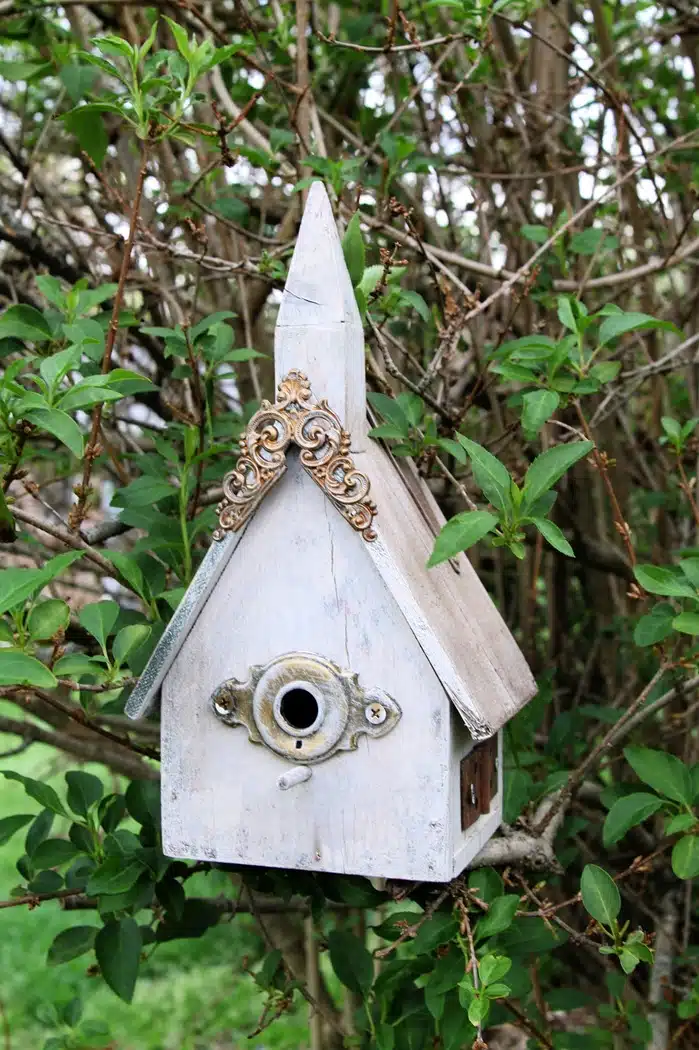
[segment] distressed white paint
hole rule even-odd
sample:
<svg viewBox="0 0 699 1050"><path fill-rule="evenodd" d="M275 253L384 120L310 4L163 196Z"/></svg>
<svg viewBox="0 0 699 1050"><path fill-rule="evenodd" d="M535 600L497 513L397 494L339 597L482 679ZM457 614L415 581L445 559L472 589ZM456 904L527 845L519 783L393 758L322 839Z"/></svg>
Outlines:
<svg viewBox="0 0 699 1050"><path fill-rule="evenodd" d="M340 516L294 457L285 478L264 501L167 675L163 690L163 806L164 848L168 854L227 862L439 881L450 877L452 864L449 819L450 768L449 764L450 704L434 672L368 554L366 542ZM246 678L249 667L290 651L314 652L358 674L361 686L382 688L399 702L403 717L390 733L373 741L360 735L358 748L314 765L312 780L281 793L277 779L294 766L267 749L250 743L245 729L222 726L211 710L208 697L226 677Z"/></svg>
<svg viewBox="0 0 699 1050"><path fill-rule="evenodd" d="M458 572L447 562L427 571L426 565L434 545L434 532L394 463L379 445L371 442L361 463L372 481L372 494L379 508L375 524L379 539L369 546L369 552L448 693L475 739L485 739L498 730L535 694L536 686L525 659L465 555L457 557ZM426 503L430 518L440 525L445 520L435 504ZM432 500L426 486L417 478L423 500Z"/></svg>
<svg viewBox="0 0 699 1050"><path fill-rule="evenodd" d="M311 184L295 250L288 273L275 331L275 372L277 383L294 367L309 376L315 398L327 400L353 438L352 450L357 453L367 442L364 341L363 330L328 195L321 182Z"/></svg>
<svg viewBox="0 0 699 1050"><path fill-rule="evenodd" d="M128 701L125 708L127 715L134 719L144 716L152 708L166 674L186 637L243 535L244 529L237 533L227 533L220 542L213 542L206 554L199 569L162 636Z"/></svg>
<svg viewBox="0 0 699 1050"><path fill-rule="evenodd" d="M265 499L243 532L228 536L221 551L209 554L154 654L128 712L142 715L163 685L163 844L168 855L256 865L437 881L453 878L481 849L501 820L502 778L492 809L464 833L460 826L459 764L477 739L492 735L534 694L534 682L519 649L465 556L428 571L425 566L444 518L411 464L398 464L366 436L363 334L330 205L321 183L312 186L279 315L275 346L277 378L296 367L308 375L316 399L325 398L351 431L356 465L368 474L378 509L376 542L368 543L347 523L291 454L287 473ZM250 667L292 651L312 652L358 674L362 687L386 690L403 709L400 723L382 739L359 738L359 747L303 770L263 747L251 743L244 728L223 725L211 711L210 695L227 678L247 679Z"/></svg>
<svg viewBox="0 0 699 1050"><path fill-rule="evenodd" d="M450 741L451 756L450 765L450 817L452 868L450 877L455 877L461 873L495 833L502 821L503 777L503 747L502 732L498 732L498 759L497 778L498 788L496 797L492 800L489 813L483 815L465 831L461 829L461 798L460 767L461 759L468 754L473 745L469 735L455 710L452 710Z"/></svg>
<svg viewBox="0 0 699 1050"><path fill-rule="evenodd" d="M277 784L278 788L284 791L288 790L311 779L312 775L312 769L307 766L300 766L284 773L278 777Z"/></svg>

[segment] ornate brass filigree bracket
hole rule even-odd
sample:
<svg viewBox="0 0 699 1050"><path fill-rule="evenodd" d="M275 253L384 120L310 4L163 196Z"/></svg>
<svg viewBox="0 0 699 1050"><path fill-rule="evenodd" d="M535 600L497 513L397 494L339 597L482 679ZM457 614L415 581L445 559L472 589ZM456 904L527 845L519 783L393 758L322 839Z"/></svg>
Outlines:
<svg viewBox="0 0 699 1050"><path fill-rule="evenodd" d="M224 500L218 505L219 525L213 535L216 540L222 539L226 532L239 530L255 511L267 493L286 471L286 451L293 444L300 448L300 461L305 469L349 523L369 542L377 537L372 525L377 506L369 497L370 483L368 477L357 469L349 453L351 438L325 400L312 405L310 382L304 374L294 368L280 382L275 403L264 401L249 422L240 441L241 452L235 468L223 479Z"/></svg>

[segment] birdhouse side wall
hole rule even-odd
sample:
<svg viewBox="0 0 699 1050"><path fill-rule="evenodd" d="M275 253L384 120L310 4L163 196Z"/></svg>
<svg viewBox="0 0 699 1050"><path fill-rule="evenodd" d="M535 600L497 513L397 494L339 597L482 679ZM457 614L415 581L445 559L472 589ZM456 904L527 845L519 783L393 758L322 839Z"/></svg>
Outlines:
<svg viewBox="0 0 699 1050"><path fill-rule="evenodd" d="M456 711L452 708L452 716L450 720L450 801L449 816L452 864L450 877L455 877L462 873L497 831L502 821L503 780L502 759L502 730L488 741L474 742ZM489 793L486 803L487 811L473 820L473 815L468 812L472 777L475 801L483 805L483 800L477 797L485 787L481 762L473 763L473 754L479 751L485 761L492 760L494 751L497 756L492 781L495 790Z"/></svg>
<svg viewBox="0 0 699 1050"><path fill-rule="evenodd" d="M163 843L167 855L243 864L436 881L449 879L452 865L450 810L450 703L438 679L367 552L365 540L350 527L293 457L288 472L260 507L170 669L163 686ZM343 751L311 766L312 778L282 792L277 779L298 765L251 741L245 728L224 725L214 714L209 697L227 678L247 679L250 668L291 652L312 653L358 675L361 687L386 691L401 707L401 720L384 736L373 740L361 733L355 751Z"/></svg>

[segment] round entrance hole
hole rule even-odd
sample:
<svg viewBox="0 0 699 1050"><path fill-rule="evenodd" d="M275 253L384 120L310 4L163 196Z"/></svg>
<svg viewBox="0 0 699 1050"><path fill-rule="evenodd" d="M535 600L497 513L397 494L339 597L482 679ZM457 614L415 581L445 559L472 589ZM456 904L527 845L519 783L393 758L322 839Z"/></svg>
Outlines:
<svg viewBox="0 0 699 1050"><path fill-rule="evenodd" d="M319 706L318 701L311 691L299 686L294 686L285 693L281 699L279 710L280 714L287 724L297 731L308 730L317 721L319 714Z"/></svg>

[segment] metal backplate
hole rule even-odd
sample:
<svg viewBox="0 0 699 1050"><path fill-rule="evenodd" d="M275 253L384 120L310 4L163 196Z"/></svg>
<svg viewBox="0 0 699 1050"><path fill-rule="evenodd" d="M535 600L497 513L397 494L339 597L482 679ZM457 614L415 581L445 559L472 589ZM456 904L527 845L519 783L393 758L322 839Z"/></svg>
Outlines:
<svg viewBox="0 0 699 1050"><path fill-rule="evenodd" d="M214 712L228 726L246 726L251 742L265 745L278 754L297 763L310 764L328 759L338 751L355 749L360 732L375 737L383 736L396 725L401 715L399 705L383 691L360 687L357 674L343 670L324 658L307 653L288 653L266 664L253 666L246 681L227 679L214 693L211 699Z"/></svg>

